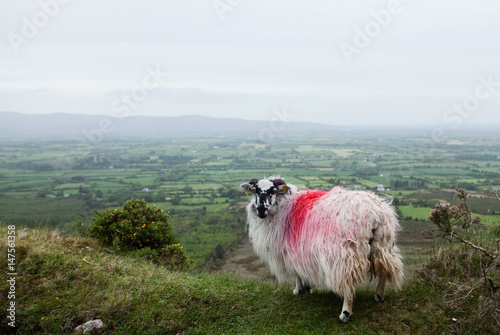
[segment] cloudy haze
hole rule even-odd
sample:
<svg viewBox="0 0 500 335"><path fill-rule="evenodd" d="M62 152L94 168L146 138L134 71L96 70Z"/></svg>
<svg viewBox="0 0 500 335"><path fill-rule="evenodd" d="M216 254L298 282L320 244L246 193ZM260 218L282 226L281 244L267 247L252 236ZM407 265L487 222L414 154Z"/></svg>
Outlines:
<svg viewBox="0 0 500 335"><path fill-rule="evenodd" d="M141 1L113 0L44 0L34 1L0 0L0 110L33 114L62 113L102 114L117 117L139 115L171 116L196 114L209 116L267 120L273 117L275 108L286 109L295 121L312 121L333 124L398 124L433 123L456 130L461 124L500 123L500 2L491 0L468 1L456 0L383 1L281 0L145 0Z"/></svg>

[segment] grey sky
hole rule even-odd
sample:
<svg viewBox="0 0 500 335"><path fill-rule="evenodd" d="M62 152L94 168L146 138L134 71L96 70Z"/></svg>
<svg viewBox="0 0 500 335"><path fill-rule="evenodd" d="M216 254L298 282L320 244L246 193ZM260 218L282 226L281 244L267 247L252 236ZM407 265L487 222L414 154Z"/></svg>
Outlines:
<svg viewBox="0 0 500 335"><path fill-rule="evenodd" d="M455 129L466 123L500 123L500 2L491 0L465 1L461 0L377 1L359 0L354 2L325 0L292 1L288 0L144 0L140 1L114 0L44 0L34 1L0 0L0 111L14 111L33 114L55 112L115 115L161 115L170 116L191 114L265 120L273 117L273 108L285 108L295 121L313 121L334 124L373 124L432 123ZM150 71L160 72L156 82Z"/></svg>

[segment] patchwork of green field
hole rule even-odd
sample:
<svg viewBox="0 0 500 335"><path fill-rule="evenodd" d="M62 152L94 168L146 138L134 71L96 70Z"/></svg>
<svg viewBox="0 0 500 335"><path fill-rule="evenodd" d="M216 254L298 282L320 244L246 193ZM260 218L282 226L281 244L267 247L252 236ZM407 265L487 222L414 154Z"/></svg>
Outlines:
<svg viewBox="0 0 500 335"><path fill-rule="evenodd" d="M500 203L487 195L500 187L500 141L497 137L480 133L463 135L455 142L436 144L425 134L412 132L399 136L373 131L364 133L348 132L339 135L319 134L282 138L267 143L249 142L247 138L230 137L172 138L133 140L107 140L93 146L78 140L25 142L21 141L4 141L0 143L0 221L28 226L39 225L58 226L66 230L75 230L78 219L90 223L92 210L121 205L124 201L133 197L142 198L170 212L179 235L200 266L219 245L226 251L236 242L244 229L244 207L249 198L240 191L239 185L251 179L279 175L300 188L330 189L334 186L370 190L392 196L403 220L425 221L434 205L442 199L455 203L454 188L465 187L471 192L470 205L485 221L496 222L500 216ZM212 222L210 229L199 226L202 217L214 214L221 217L227 215L240 224L228 230L224 228L228 221Z"/></svg>
<svg viewBox="0 0 500 335"><path fill-rule="evenodd" d="M405 206L398 206L398 208L401 212L403 218L410 217L413 219L422 220L426 220L429 216L432 209L431 208L421 207L415 207L411 205L407 205Z"/></svg>
<svg viewBox="0 0 500 335"><path fill-rule="evenodd" d="M405 206L398 206L403 218L408 218L408 220L423 220L421 221L427 220L433 208L423 207L417 207L409 205ZM486 214L472 213L473 217L477 216L481 217L481 222L486 224L490 224L500 222L500 215L490 214Z"/></svg>

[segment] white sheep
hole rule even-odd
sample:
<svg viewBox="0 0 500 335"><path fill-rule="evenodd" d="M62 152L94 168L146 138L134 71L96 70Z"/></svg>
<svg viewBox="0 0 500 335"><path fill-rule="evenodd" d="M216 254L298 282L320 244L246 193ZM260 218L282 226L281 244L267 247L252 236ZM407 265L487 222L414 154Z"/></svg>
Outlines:
<svg viewBox="0 0 500 335"><path fill-rule="evenodd" d="M356 284L366 282L372 277L379 277L375 298L377 302L383 301L386 279L399 289L404 278L402 258L395 243L396 233L400 228L393 207L383 199L371 192L346 190L338 186L328 192L315 190L299 191L296 186L287 183L278 177L272 177L260 180L254 179L240 186L245 192L253 194L253 199L247 207L249 234L255 253L266 263L280 283L295 276L296 282L295 294L310 292L311 284L321 290L330 290L345 298L338 323L346 323L352 314L352 307Z"/></svg>

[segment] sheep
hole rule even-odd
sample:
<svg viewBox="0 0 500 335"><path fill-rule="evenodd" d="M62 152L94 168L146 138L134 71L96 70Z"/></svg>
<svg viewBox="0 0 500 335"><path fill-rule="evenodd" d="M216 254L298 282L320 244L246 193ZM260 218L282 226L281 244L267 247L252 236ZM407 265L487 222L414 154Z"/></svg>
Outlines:
<svg viewBox="0 0 500 335"><path fill-rule="evenodd" d="M260 180L255 179L240 185L245 194L252 193L253 199L246 208L249 236L255 253L266 263L279 282L283 283L294 277L296 285L293 294L310 293L313 285L318 289L332 291L344 298L342 310L337 322L346 324L353 313L352 308L356 284L365 283L375 276L379 279L375 297L375 302L383 302L386 280L390 281L396 288L400 288L404 277L403 270L402 257L395 243L396 233L400 228L394 209L387 201L368 191L354 191L336 187L327 192L318 190L299 191L297 187L287 183L277 175Z"/></svg>

